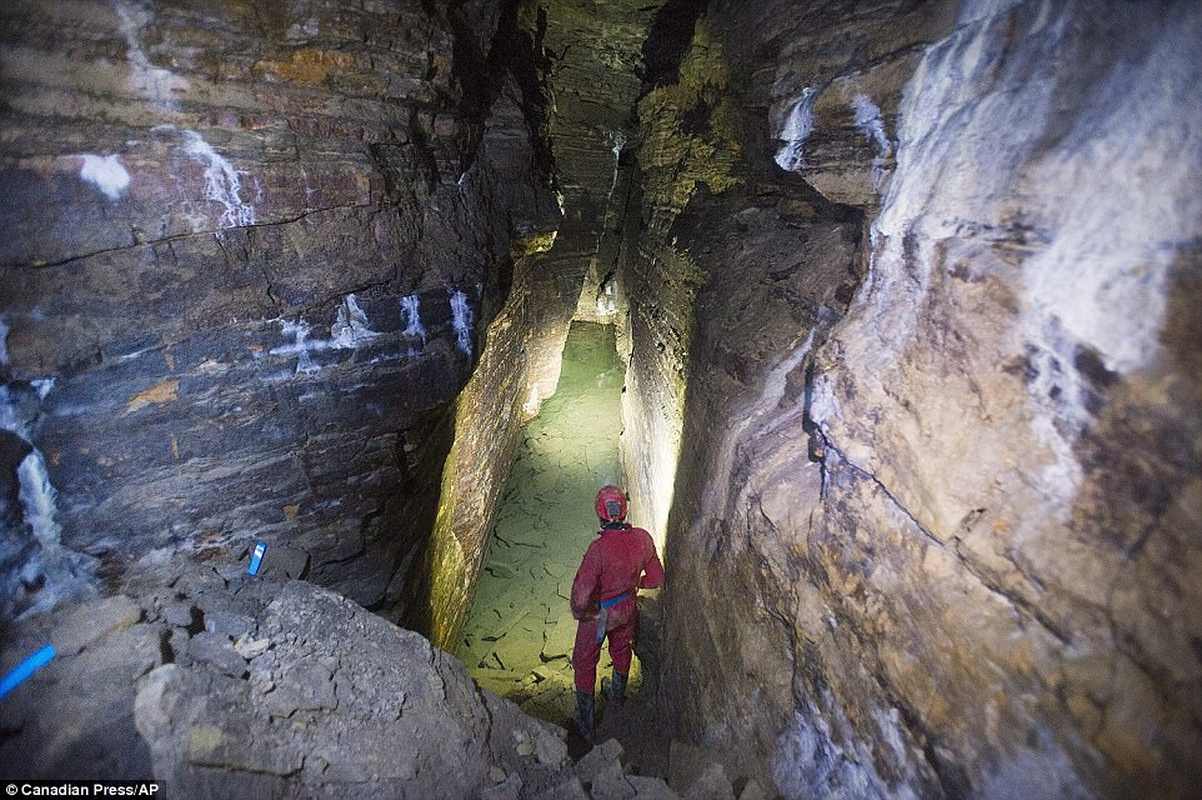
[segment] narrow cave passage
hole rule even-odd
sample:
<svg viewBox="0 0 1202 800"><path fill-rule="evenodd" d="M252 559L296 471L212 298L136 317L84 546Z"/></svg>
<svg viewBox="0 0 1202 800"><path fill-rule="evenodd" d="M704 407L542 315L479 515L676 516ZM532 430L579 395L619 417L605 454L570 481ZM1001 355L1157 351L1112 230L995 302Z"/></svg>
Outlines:
<svg viewBox="0 0 1202 800"><path fill-rule="evenodd" d="M625 372L617 357L613 326L575 321L568 336L556 393L543 404L540 412L525 427L499 506L484 568L458 653L478 683L520 704L529 713L562 725L575 712L570 657L576 627L568 605L569 588L580 560L596 528L591 499L599 486L620 480L618 441L621 428L619 406ZM601 674L609 667L603 659Z"/></svg>

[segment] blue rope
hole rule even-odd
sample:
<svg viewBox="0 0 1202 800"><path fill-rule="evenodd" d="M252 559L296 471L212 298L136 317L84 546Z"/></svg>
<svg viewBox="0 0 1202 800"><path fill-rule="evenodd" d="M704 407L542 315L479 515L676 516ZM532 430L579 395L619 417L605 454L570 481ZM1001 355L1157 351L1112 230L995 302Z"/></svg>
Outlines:
<svg viewBox="0 0 1202 800"><path fill-rule="evenodd" d="M4 697L13 689L28 678L36 671L51 661L57 655L53 644L48 644L17 665L0 683L0 698Z"/></svg>

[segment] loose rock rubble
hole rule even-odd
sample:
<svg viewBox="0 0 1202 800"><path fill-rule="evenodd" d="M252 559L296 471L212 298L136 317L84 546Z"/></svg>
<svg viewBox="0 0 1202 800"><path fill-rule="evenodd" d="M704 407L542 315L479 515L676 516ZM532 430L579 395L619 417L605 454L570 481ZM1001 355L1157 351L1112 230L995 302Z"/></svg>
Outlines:
<svg viewBox="0 0 1202 800"><path fill-rule="evenodd" d="M5 671L46 640L55 644L59 656L2 700L0 759L9 778L155 778L164 781L170 797L385 798L669 798L680 796L662 779L631 774L621 746L612 739L596 747L576 764L569 760L565 730L525 715L518 706L475 684L460 661L432 647L424 637L398 627L338 595L266 566L258 578L246 575L242 564L210 565L175 565L126 584L129 592L32 621L15 630L0 659Z"/></svg>

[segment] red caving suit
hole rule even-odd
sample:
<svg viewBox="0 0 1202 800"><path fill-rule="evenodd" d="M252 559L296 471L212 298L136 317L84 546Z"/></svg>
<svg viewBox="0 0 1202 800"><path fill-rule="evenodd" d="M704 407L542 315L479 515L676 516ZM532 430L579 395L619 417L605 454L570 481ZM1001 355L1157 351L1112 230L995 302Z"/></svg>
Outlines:
<svg viewBox="0 0 1202 800"><path fill-rule="evenodd" d="M601 602L629 593L630 597L607 609L606 630L613 667L620 673L629 674L633 640L637 619L637 588L653 589L662 586L664 579L663 569L650 534L641 528L628 527L600 530L598 538L591 543L576 574L571 593L571 606L574 617L579 620L572 658L576 687L580 692L593 693L601 648L597 637L598 617Z"/></svg>

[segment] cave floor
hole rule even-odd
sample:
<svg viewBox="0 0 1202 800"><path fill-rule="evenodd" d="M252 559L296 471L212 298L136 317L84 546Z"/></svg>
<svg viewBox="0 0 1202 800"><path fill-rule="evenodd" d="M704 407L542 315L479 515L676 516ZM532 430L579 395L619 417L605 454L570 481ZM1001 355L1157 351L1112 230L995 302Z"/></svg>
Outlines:
<svg viewBox="0 0 1202 800"><path fill-rule="evenodd" d="M619 481L619 404L625 373L617 358L612 326L578 322L571 326L555 395L545 401L538 415L526 425L501 499L485 565L458 654L479 684L519 704L526 712L562 726L576 713L570 656L576 628L568 603L571 584L583 554L598 528L592 504L598 487ZM604 651L597 675L607 675L611 667ZM637 660L632 670L632 689L636 689L640 678Z"/></svg>

